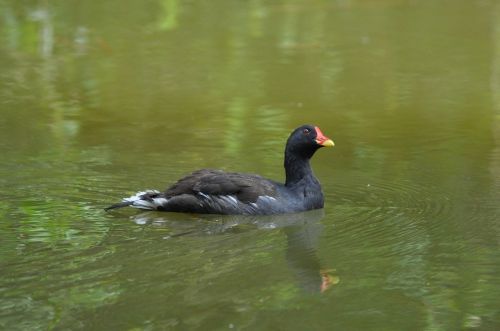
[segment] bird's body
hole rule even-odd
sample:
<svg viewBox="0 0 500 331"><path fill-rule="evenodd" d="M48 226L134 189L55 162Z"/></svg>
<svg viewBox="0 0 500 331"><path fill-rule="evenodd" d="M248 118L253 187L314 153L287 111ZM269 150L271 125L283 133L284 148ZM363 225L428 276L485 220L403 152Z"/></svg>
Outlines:
<svg viewBox="0 0 500 331"><path fill-rule="evenodd" d="M333 142L322 134L318 127L304 126L295 130L288 139L285 154L286 183L282 184L265 178L258 175L226 172L220 170L204 169L196 171L178 181L163 192L153 190L140 192L135 195L107 208L106 210L128 206L149 210L211 214L237 214L260 215L279 214L303 211L322 208L324 202L320 184L314 175L310 166L309 160L317 149L323 146L333 146Z"/></svg>

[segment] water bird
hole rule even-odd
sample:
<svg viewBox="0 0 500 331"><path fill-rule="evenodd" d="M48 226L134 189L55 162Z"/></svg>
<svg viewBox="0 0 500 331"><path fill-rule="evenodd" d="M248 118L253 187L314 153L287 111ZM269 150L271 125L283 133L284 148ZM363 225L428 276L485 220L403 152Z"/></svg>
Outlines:
<svg viewBox="0 0 500 331"><path fill-rule="evenodd" d="M284 156L284 164L286 179L284 184L253 174L237 173L211 169L202 169L194 172L182 178L163 192L155 190L148 190L140 192L118 203L105 208L106 211L127 206L145 210L207 214L260 215L285 214L323 208L324 204L324 199L320 183L314 175L309 161L320 147L334 147L334 142L323 134L319 127L311 125L302 125L294 130L287 139Z"/></svg>

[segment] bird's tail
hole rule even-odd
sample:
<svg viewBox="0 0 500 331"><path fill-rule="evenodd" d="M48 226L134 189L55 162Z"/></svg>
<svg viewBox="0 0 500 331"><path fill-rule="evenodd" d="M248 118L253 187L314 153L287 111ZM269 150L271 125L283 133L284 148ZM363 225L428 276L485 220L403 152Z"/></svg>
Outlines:
<svg viewBox="0 0 500 331"><path fill-rule="evenodd" d="M161 197L161 193L156 190L148 190L146 191L139 192L132 196L128 198L124 198L122 202L114 204L105 208L104 210L107 211L114 209L130 206L136 208L147 210L157 210L159 206L167 202L167 198Z"/></svg>
<svg viewBox="0 0 500 331"><path fill-rule="evenodd" d="M122 202L114 204L103 209L106 211L113 210L111 209L116 209L129 206L133 204L133 202L129 201L122 201Z"/></svg>

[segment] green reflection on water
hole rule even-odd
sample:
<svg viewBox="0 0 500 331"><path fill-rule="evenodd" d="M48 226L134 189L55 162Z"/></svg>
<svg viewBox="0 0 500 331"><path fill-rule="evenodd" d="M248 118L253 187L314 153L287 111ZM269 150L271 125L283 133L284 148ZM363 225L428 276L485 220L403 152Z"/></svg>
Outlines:
<svg viewBox="0 0 500 331"><path fill-rule="evenodd" d="M499 329L499 235L500 147L499 5L491 1L382 1L203 2L159 1L0 1L0 297L0 328L25 330L48 329L259 329L424 330ZM323 217L280 220L215 218L191 215L135 214L134 210L105 215L101 208L121 197L146 188L160 189L192 170L205 167L256 173L281 180L283 144L290 130L302 123L317 124L337 142L334 150L318 152L312 163L328 200Z"/></svg>

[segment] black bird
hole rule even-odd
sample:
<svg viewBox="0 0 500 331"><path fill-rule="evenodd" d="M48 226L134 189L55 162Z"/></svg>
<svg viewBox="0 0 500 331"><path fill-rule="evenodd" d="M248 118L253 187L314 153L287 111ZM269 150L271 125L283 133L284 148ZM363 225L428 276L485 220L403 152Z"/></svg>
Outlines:
<svg viewBox="0 0 500 331"><path fill-rule="evenodd" d="M219 170L205 169L196 171L178 181L163 192L152 190L140 192L131 197L123 199L123 202L107 207L106 210L129 206L136 208L148 210L210 214L235 214L262 215L290 213L323 208L324 200L320 184L311 169L310 159L320 147L334 147L334 142L323 134L317 126L303 125L292 132L286 143L284 164L286 175L286 183L282 184L253 174L231 173Z"/></svg>

